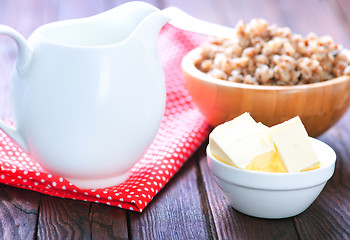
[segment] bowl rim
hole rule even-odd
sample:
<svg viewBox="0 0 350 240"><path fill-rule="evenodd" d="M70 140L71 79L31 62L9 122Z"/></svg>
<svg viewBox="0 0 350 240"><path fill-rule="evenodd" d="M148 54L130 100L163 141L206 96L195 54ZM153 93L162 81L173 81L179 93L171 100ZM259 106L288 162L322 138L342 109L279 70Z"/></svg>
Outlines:
<svg viewBox="0 0 350 240"><path fill-rule="evenodd" d="M237 168L224 163L215 158L211 153L208 145L206 149L208 165L214 176L230 184L238 185L250 188L270 190L289 190L307 188L322 184L330 179L333 174L337 157L335 151L327 144L315 138L309 137L313 145L315 144L328 151L331 157L327 164L317 169L301 172L282 173L268 172L262 172ZM285 186L285 182L290 183L289 186ZM217 171L224 172L222 175ZM275 181L277 177L279 181ZM251 179L251 181L247 181L247 179ZM265 181L259 181L263 179Z"/></svg>
<svg viewBox="0 0 350 240"><path fill-rule="evenodd" d="M251 85L249 84L232 82L212 77L201 71L195 66L195 62L198 60L198 56L200 52L201 47L196 47L187 53L183 58L181 64L181 68L183 72L197 79L205 82L214 84L219 85L224 87L239 88L257 90L269 91L304 90L314 88L320 88L332 85L341 84L339 83L350 81L350 75L345 75L335 78L331 79L321 82L307 84L288 86L279 86L257 85Z"/></svg>

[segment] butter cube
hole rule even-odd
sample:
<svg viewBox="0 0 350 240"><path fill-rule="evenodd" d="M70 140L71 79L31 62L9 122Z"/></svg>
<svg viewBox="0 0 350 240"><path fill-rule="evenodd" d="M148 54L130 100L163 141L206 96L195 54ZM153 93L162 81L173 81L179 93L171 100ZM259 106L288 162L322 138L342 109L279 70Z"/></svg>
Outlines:
<svg viewBox="0 0 350 240"><path fill-rule="evenodd" d="M230 121L216 127L211 133L209 137L209 148L211 152L216 158L225 163L236 167L244 169L257 170L264 169L276 160L276 153L274 145L264 126L258 125L252 117L247 113L245 113L240 116Z"/></svg>
<svg viewBox="0 0 350 240"><path fill-rule="evenodd" d="M287 121L272 127L271 127L269 132L272 139L276 147L278 156L284 166L288 172L297 172L311 168L316 167L319 163L319 161L309 139L308 135L299 117L297 116Z"/></svg>

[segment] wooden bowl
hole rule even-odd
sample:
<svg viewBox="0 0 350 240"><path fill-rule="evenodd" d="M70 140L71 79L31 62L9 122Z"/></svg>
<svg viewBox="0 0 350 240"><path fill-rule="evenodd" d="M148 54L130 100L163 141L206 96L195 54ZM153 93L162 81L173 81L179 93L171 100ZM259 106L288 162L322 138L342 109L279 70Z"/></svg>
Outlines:
<svg viewBox="0 0 350 240"><path fill-rule="evenodd" d="M200 49L196 48L188 53L183 59L181 65L187 88L194 102L205 117L210 125L214 127L236 117L245 112L249 112L255 120L269 126L277 124L299 115L308 132L309 136L316 137L323 133L339 120L349 107L350 101L350 76L344 76L318 83L304 85L290 86L260 86L230 82L211 77L197 69L195 65L198 60L198 56Z"/></svg>

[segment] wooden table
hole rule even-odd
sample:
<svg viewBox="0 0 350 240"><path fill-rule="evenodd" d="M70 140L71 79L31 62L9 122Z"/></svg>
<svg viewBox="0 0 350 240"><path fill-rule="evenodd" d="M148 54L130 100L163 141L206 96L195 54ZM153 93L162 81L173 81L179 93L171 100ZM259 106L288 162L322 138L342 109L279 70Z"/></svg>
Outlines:
<svg viewBox="0 0 350 240"><path fill-rule="evenodd" d="M338 156L335 174L315 202L303 213L295 217L281 220L269 220L254 218L241 214L230 207L215 183L207 167L205 152L206 141L176 175L152 201L142 214L100 204L63 199L2 185L0 187L0 239L114 239L273 239L350 239L350 111L332 128L319 138L334 148ZM262 17L281 26L289 26L294 32L305 34L312 31L318 34L330 34L337 42L350 48L350 2L346 0L287 0L283 1L269 0L201 0L183 1L169 0L165 1L155 0L149 2L161 8L172 5L179 7L196 17L233 27L239 19L249 20L256 17ZM85 1L81 0L0 0L0 23L12 26L26 37L35 29L45 23L65 19L89 16L111 8L122 3L122 1L100 0ZM13 41L2 36L0 40L0 117L5 118L10 116L8 95L11 70L16 57L16 47Z"/></svg>

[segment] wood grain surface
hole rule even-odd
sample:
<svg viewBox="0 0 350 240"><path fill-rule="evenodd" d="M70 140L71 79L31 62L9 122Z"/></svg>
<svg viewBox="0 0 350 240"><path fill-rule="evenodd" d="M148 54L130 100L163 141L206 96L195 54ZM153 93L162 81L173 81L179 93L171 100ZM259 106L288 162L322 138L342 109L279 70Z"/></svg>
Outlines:
<svg viewBox="0 0 350 240"><path fill-rule="evenodd" d="M335 149L337 156L336 171L317 200L304 212L295 217L279 220L268 220L246 216L231 208L216 183L207 166L205 151L206 141L174 177L151 202L142 214L100 204L85 202L53 197L30 191L15 188L4 185L0 185L0 239L350 239L350 114L349 110L340 121L319 138ZM330 35L339 43L350 48L350 2L346 0L234 0L154 0L149 2L161 8L173 5L181 8L197 18L233 27L239 19L249 20L256 17L262 17L277 24L290 27L293 32L304 34L311 32ZM6 24L16 29L26 37L39 26L52 21L89 16L99 13L125 2L117 0L0 0L0 24ZM10 117L9 88L12 68L15 62L17 51L15 43L7 37L0 36L0 117L4 119Z"/></svg>

